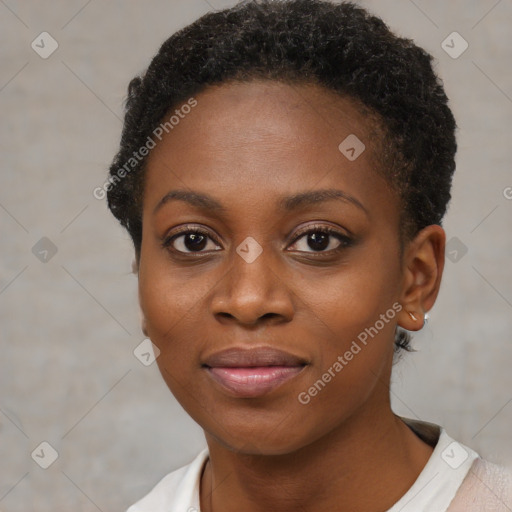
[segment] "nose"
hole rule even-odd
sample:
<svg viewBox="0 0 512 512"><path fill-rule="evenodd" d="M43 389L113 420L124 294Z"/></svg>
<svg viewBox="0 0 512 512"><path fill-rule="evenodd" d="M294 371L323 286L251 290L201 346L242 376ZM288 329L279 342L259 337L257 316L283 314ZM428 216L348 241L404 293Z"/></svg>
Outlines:
<svg viewBox="0 0 512 512"><path fill-rule="evenodd" d="M215 288L211 301L211 309L212 313L220 323L237 323L247 325L255 325L263 322L268 323L282 323L289 322L294 316L294 306L293 295L283 272L279 270L279 264L273 256L270 249L264 249L254 261L246 260L234 251L231 260L231 267Z"/></svg>

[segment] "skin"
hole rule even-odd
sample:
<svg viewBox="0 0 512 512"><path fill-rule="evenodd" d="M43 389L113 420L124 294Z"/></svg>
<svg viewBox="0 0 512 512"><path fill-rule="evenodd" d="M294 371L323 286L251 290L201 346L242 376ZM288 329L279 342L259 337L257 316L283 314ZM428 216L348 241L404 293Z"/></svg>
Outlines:
<svg viewBox="0 0 512 512"><path fill-rule="evenodd" d="M389 395L395 326L414 331L423 327L423 313L433 306L439 290L444 263L445 232L439 225L428 226L404 246L401 259L398 227L400 208L396 195L376 171L378 156L372 151L373 128L356 104L316 85L289 85L265 80L212 86L196 96L198 104L152 151L147 162L143 203L143 239L138 267L143 330L160 350L157 363L165 381L182 406L204 430L210 456L200 479L201 511L321 511L342 510L377 512L390 508L413 484L433 451L391 411ZM206 356L227 347L271 345L306 359L309 363L301 373L262 398L233 398L215 384L200 365ZM371 326L397 302L403 307L307 405L299 402L298 394L308 390L366 328ZM338 189L357 199L364 209L348 201L327 200L286 212L277 201L284 196L320 189ZM222 213L194 206L183 200L168 201L154 213L163 196L173 189L208 193L224 206ZM166 248L161 243L179 228L192 225L209 234L199 253L192 252L183 235ZM323 253L310 245L305 230L329 227L354 240L346 247L333 235ZM350 134L355 134L368 148L354 161L349 161L337 147ZM250 235L264 250L254 262L248 264L235 250Z"/></svg>

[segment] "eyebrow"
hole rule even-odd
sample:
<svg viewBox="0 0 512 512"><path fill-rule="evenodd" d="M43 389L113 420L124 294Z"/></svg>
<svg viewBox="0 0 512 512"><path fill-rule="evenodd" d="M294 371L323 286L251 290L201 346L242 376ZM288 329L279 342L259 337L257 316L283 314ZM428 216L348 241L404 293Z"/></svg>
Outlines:
<svg viewBox="0 0 512 512"><path fill-rule="evenodd" d="M353 204L369 216L367 208L357 199L351 195L343 191L335 189L322 189L318 190L301 192L293 195L281 198L277 203L280 208L286 211L291 211L295 210L330 200L336 200ZM174 200L183 201L197 208L208 210L219 213L225 213L226 209L221 203L211 196L207 194L184 190L173 190L169 192L158 202L153 211L153 215L166 204Z"/></svg>

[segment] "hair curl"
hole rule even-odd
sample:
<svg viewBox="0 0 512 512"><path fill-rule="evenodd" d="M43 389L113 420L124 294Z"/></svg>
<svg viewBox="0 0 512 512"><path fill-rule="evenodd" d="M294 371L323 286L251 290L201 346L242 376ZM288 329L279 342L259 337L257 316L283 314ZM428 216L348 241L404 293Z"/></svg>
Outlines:
<svg viewBox="0 0 512 512"><path fill-rule="evenodd" d="M456 124L441 82L433 70L432 56L408 39L395 36L382 20L350 2L336 4L323 0L246 0L230 8L206 14L165 41L145 72L129 82L120 148L111 165L107 193L108 207L130 234L138 261L142 242L142 205L145 158L141 160L120 180L118 172L144 144L169 111L210 85L234 81L247 81L260 78L302 84L316 83L366 108L369 125L373 123L381 136L378 144L382 175L397 193L401 212L399 229L401 242L410 239L430 223L440 225L451 197L450 191L457 147L455 138ZM395 338L395 351L410 350L410 334L398 328Z"/></svg>

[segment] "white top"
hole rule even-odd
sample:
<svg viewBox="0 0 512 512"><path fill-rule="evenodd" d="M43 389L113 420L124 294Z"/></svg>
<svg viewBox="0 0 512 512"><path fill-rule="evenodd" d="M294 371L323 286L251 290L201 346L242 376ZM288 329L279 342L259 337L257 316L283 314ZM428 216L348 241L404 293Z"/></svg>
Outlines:
<svg viewBox="0 0 512 512"><path fill-rule="evenodd" d="M484 510L498 512L510 512L512 508L512 473L481 459L477 453L468 447L453 440L442 427L430 423L402 418L415 433L426 442L434 447L434 451L417 479L404 496L386 512L467 512ZM208 458L208 449L204 448L191 463L170 473L157 483L147 495L128 508L126 512L200 512L199 485L203 468Z"/></svg>

